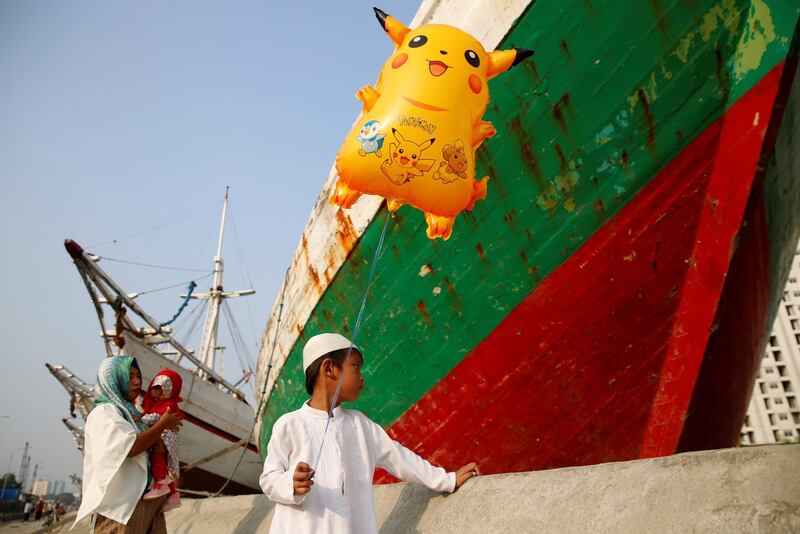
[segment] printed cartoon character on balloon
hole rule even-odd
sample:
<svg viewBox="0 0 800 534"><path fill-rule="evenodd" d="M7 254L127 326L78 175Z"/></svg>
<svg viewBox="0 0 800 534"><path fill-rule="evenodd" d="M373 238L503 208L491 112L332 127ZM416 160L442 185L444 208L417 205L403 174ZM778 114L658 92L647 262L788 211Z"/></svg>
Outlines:
<svg viewBox="0 0 800 534"><path fill-rule="evenodd" d="M362 102L362 115L337 154L336 167L339 177L330 202L347 209L363 194L381 195L387 199L389 209L393 211L405 203L424 211L428 238L449 238L458 212L472 208L477 200L485 198L487 177L477 180L475 176L475 151L483 141L497 133L491 123L482 119L489 102L488 81L532 54L530 50L514 49L487 53L479 41L464 31L447 25L427 24L413 30L376 8L376 16L397 49L383 66L375 88L367 84L356 95ZM390 144L386 151L384 142L387 138Z"/></svg>
<svg viewBox="0 0 800 534"><path fill-rule="evenodd" d="M445 183L449 183L459 179L466 179L467 175L466 171L467 167L467 162L464 145L461 140L456 140L454 145L447 145L442 149L442 153L444 161L440 162L439 168L433 175L433 179L442 181Z"/></svg>
<svg viewBox="0 0 800 534"><path fill-rule="evenodd" d="M379 122L375 120L371 120L362 127L356 139L361 143L361 147L358 151L358 154L363 157L369 154L374 154L378 157L382 157L382 150L385 134L379 133L381 126Z"/></svg>
<svg viewBox="0 0 800 534"><path fill-rule="evenodd" d="M434 137L419 144L405 139L396 129L392 128L392 133L397 142L390 145L389 158L382 163L380 170L394 185L401 185L411 181L413 177L421 176L433 167L436 159L422 159L422 152L428 148L436 141Z"/></svg>

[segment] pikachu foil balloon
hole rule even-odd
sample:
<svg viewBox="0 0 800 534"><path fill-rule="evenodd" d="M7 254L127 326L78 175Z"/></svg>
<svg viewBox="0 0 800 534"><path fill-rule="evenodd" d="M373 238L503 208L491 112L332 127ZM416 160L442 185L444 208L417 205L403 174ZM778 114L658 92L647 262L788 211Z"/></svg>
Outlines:
<svg viewBox="0 0 800 534"><path fill-rule="evenodd" d="M413 31L375 7L376 16L397 49L383 66L375 88L367 85L355 94L363 104L362 114L343 144L336 158L336 167L339 177L331 200L332 204L348 209L363 194L381 195L387 199L388 209L393 212L405 203L424 211L429 239L450 237L456 216L463 210L471 210L477 200L485 198L487 177L475 179L475 152L482 142L497 133L491 123L481 120L489 102L488 81L531 55L532 51L520 49L486 52L480 42L464 31L447 25L426 24Z"/></svg>

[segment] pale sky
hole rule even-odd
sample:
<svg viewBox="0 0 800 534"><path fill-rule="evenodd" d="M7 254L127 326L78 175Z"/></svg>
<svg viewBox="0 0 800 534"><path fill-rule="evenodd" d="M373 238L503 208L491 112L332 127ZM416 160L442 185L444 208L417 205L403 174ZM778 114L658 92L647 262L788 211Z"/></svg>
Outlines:
<svg viewBox="0 0 800 534"><path fill-rule="evenodd" d="M304 225L343 138L360 109L353 93L363 84L374 82L380 66L393 49L370 9L375 2L278 2L230 1L116 2L7 0L0 3L0 231L0 279L5 280L0 315L0 470L19 473L22 446L30 441L33 465L39 463L39 478L58 480L82 471L82 459L60 418L68 416L68 395L46 370L43 363L62 364L92 384L103 352L94 308L62 244L67 236L86 246L128 236L177 219L182 221L151 232L88 249L108 257L187 269L211 269L224 186L230 185L235 230L229 221L225 250L225 289L244 289L251 279L257 295L230 302L254 359L261 334ZM145 291L188 281L199 273L138 267L114 261L100 264L128 291ZM167 320L178 309L182 287L142 296L137 302L158 319ZM377 6L409 24L418 3L386 0ZM237 358L228 354L225 374L234 381L242 374Z"/></svg>

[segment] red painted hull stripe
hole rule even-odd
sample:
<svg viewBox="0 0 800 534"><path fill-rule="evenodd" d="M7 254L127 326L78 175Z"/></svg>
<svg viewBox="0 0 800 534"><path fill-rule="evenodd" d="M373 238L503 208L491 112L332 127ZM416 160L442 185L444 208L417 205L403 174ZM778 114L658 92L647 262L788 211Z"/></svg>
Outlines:
<svg viewBox="0 0 800 534"><path fill-rule="evenodd" d="M651 457L672 454L677 449L685 418L703 359L740 227L754 181L763 171L758 171L758 163L764 150L771 151L764 143L784 68L783 62L774 68L734 105L736 113L727 112L722 118L722 129L709 183L709 189L690 262L689 275L681 291L681 303L649 419L639 457Z"/></svg>

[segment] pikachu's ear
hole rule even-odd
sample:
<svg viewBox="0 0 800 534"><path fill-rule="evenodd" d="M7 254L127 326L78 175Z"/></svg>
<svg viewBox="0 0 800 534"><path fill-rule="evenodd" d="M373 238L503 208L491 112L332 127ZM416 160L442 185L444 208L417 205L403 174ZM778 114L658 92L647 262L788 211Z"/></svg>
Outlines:
<svg viewBox="0 0 800 534"><path fill-rule="evenodd" d="M394 128L392 128L392 132L396 140L401 144L406 142L406 141L399 131L398 131Z"/></svg>
<svg viewBox="0 0 800 534"><path fill-rule="evenodd" d="M526 49L513 49L511 50L502 50L494 51L488 54L489 58L489 66L487 78L490 79L518 64L525 59L533 55L534 51Z"/></svg>
<svg viewBox="0 0 800 534"><path fill-rule="evenodd" d="M396 48L400 47L404 38L411 30L396 19L375 7L373 9L378 20L393 42Z"/></svg>
<svg viewBox="0 0 800 534"><path fill-rule="evenodd" d="M425 141L419 145L419 147L420 153L428 148L435 142L435 138L431 138L431 139Z"/></svg>

